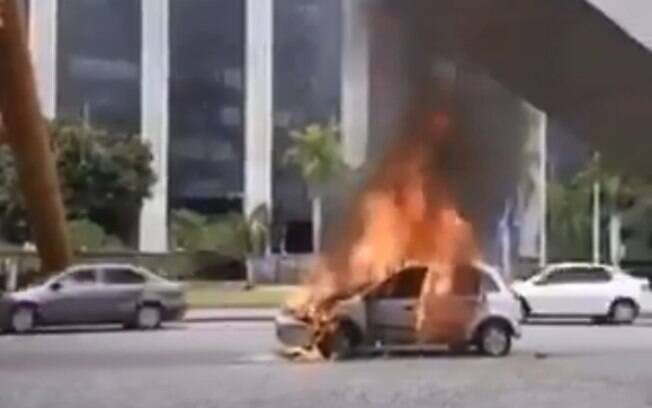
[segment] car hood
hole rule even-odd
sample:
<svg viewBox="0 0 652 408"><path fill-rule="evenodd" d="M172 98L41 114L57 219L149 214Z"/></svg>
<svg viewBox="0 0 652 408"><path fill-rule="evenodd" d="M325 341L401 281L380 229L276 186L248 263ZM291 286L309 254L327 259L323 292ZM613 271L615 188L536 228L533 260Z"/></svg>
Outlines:
<svg viewBox="0 0 652 408"><path fill-rule="evenodd" d="M8 294L7 297L14 302L19 301L37 301L44 293L46 289L42 286L36 286Z"/></svg>
<svg viewBox="0 0 652 408"><path fill-rule="evenodd" d="M512 282L510 286L512 290L518 292L521 290L527 289L531 284L527 281L525 281L519 280L521 281L516 281Z"/></svg>

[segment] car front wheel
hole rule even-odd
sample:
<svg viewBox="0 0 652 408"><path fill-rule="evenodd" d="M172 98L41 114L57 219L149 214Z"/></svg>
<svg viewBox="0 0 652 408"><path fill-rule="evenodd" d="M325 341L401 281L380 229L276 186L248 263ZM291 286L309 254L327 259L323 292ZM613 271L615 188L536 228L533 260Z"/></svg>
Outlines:
<svg viewBox="0 0 652 408"><path fill-rule="evenodd" d="M324 358L335 361L346 360L353 357L355 345L355 341L352 329L345 325L340 324L334 332L324 338L319 342L317 347Z"/></svg>
<svg viewBox="0 0 652 408"><path fill-rule="evenodd" d="M492 357L499 357L506 356L511 350L511 343L512 341L511 332L507 326L503 323L497 322L489 322L482 327L479 333L478 340L478 348L482 354Z"/></svg>
<svg viewBox="0 0 652 408"><path fill-rule="evenodd" d="M11 323L10 327L12 331L18 334L23 334L28 333L34 330L36 325L36 315L34 307L26 305L20 305L15 308L12 313L11 318Z"/></svg>

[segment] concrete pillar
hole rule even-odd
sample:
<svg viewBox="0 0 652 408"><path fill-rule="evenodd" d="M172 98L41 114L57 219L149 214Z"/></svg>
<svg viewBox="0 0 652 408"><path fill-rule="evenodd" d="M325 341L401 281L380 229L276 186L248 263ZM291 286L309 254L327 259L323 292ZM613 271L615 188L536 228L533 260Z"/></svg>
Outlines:
<svg viewBox="0 0 652 408"><path fill-rule="evenodd" d="M344 0L342 4L343 27L342 44L342 75L341 106L342 147L345 160L352 167L357 167L365 163L369 131L369 98L370 94L369 47L369 35L364 13L366 1L362 0Z"/></svg>
<svg viewBox="0 0 652 408"><path fill-rule="evenodd" d="M154 157L153 164L157 179L152 191L152 196L145 202L141 212L139 246L140 251L158 253L168 251L168 166L169 112L168 108L169 74L169 0L159 0L155 1L142 1L142 24L141 101L142 105L141 130L143 139L150 143Z"/></svg>
<svg viewBox="0 0 652 408"><path fill-rule="evenodd" d="M57 10L58 0L31 0L29 10L29 46L31 51L41 111L46 118L52 119L56 117L57 61Z"/></svg>
<svg viewBox="0 0 652 408"><path fill-rule="evenodd" d="M545 113L533 107L527 103L523 101L523 114L527 117L528 127L526 150L526 155L528 160L524 185L530 187L522 189L521 200L521 213L519 245L519 256L524 258L537 259L540 265L546 264L548 258L546 226L547 202L547 176L546 172L547 162L547 117Z"/></svg>
<svg viewBox="0 0 652 408"><path fill-rule="evenodd" d="M245 161L244 165L245 183L244 206L245 214L249 214L261 204L266 204L271 214L272 198L272 173L273 99L273 32L274 0L246 0L246 41L245 45L246 53L245 63L246 67L245 124Z"/></svg>

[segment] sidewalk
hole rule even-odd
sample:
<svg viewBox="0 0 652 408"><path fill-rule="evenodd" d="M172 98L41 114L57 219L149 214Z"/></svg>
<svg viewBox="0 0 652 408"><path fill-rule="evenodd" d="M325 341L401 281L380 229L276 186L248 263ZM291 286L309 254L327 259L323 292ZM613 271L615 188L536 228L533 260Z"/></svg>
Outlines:
<svg viewBox="0 0 652 408"><path fill-rule="evenodd" d="M275 308L227 308L219 309L189 309L183 321L191 323L214 322L262 322L273 321L278 310Z"/></svg>

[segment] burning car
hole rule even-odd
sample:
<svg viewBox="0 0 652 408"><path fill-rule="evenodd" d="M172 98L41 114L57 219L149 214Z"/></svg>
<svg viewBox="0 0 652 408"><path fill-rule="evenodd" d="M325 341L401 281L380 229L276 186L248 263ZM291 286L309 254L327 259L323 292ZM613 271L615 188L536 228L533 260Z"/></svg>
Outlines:
<svg viewBox="0 0 652 408"><path fill-rule="evenodd" d="M315 348L326 358L337 359L346 359L365 349L427 348L439 345L445 345L454 350L465 350L470 347L474 347L483 354L494 357L509 355L513 338L520 337L520 305L518 299L508 287L497 270L481 263L475 263L470 267L478 274L480 287L476 295L456 294L432 297L428 301L428 310L439 310L443 312L427 323L436 325L446 335L423 338L419 335L423 296L431 267L418 264L401 268L381 283L351 296L340 295L339 299L332 299L331 311L322 323L314 321L315 317L286 307L276 317L276 330L278 338L285 346L307 350Z"/></svg>

